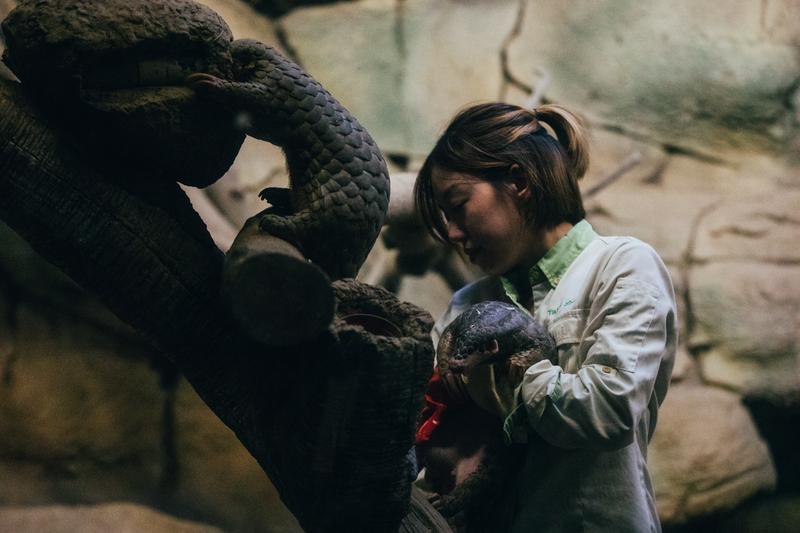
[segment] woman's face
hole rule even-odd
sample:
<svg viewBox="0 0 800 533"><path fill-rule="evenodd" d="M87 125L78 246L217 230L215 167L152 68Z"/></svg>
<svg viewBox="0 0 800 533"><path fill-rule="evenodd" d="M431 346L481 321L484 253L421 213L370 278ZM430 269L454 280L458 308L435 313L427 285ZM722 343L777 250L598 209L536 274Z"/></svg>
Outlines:
<svg viewBox="0 0 800 533"><path fill-rule="evenodd" d="M525 220L518 206L524 192L512 183L488 182L472 175L449 171L434 166L432 174L432 185L435 201L444 213L447 224L447 237L454 244L460 247L473 263L487 273L495 275L504 274L530 257L536 245L535 234Z"/></svg>

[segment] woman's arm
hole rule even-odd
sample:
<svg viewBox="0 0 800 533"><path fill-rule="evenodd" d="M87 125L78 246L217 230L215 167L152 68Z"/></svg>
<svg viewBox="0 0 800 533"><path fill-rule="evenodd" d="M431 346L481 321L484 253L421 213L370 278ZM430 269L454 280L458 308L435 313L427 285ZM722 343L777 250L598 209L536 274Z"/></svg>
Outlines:
<svg viewBox="0 0 800 533"><path fill-rule="evenodd" d="M571 374L549 361L542 361L528 368L517 391L517 398L526 415L528 424L545 440L555 446L567 448L617 449L632 443L637 425L651 403L662 401L668 385L676 344L676 313L674 295L669 275L657 254L648 246L624 247L616 253L604 270L608 275L595 296L581 341L591 344L577 373Z"/></svg>

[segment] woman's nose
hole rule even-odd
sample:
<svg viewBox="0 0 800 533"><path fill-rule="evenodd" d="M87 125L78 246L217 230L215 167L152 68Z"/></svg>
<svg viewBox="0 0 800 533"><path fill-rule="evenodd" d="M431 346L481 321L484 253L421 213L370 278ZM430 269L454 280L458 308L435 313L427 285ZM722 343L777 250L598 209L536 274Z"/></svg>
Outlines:
<svg viewBox="0 0 800 533"><path fill-rule="evenodd" d="M461 229L459 225L452 221L449 221L447 227L447 236L449 241L454 242L459 242L464 241L466 236L465 232Z"/></svg>

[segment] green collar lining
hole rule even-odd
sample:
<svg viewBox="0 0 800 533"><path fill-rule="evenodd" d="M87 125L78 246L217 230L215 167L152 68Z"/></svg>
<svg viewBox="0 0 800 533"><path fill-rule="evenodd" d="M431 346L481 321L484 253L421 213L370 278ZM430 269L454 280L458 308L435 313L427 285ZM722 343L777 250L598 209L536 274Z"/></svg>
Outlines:
<svg viewBox="0 0 800 533"><path fill-rule="evenodd" d="M547 281L551 287L555 288L571 264L586 247L598 236L589 222L583 219L571 228L569 232L554 245L528 272L528 280L531 287ZM513 302L519 306L519 291L510 277L502 276L500 280L507 295Z"/></svg>

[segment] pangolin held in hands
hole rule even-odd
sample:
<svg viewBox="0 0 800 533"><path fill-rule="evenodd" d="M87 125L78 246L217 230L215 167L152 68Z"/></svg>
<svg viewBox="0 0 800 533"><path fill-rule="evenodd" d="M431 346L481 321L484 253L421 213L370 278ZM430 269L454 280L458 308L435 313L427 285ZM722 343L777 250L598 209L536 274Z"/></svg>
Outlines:
<svg viewBox="0 0 800 533"><path fill-rule="evenodd" d="M501 530L504 517L500 510L512 483L511 479L523 456L523 448L518 445L506 446L503 441L503 419L513 407L513 392L529 366L545 359L553 361L557 354L556 343L545 327L520 308L504 302L490 301L472 305L446 328L438 344L437 359L438 369L452 398L467 401L446 410L429 440L416 446L420 466L426 469L425 479L435 495L431 501L457 532Z"/></svg>
<svg viewBox="0 0 800 533"><path fill-rule="evenodd" d="M494 365L496 371L507 372L510 384L514 386L518 385L526 369L540 360L552 358L556 352L555 341L544 326L527 313L516 306L508 303L496 301L488 301L473 305L456 318L445 330L440 338L437 350L438 367L441 374L467 374L473 369L481 366Z"/></svg>

